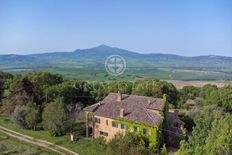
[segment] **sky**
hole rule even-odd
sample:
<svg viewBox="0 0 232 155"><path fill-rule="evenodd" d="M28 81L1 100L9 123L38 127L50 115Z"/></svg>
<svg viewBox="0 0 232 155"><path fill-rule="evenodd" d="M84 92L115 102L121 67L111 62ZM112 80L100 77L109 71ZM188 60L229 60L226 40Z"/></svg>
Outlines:
<svg viewBox="0 0 232 155"><path fill-rule="evenodd" d="M94 47L103 44L114 47L117 47L141 53L167 53L187 56L206 55L217 55L232 56L232 0L0 0L0 54L20 54L39 53L61 51L73 51L76 49L81 49Z"/></svg>

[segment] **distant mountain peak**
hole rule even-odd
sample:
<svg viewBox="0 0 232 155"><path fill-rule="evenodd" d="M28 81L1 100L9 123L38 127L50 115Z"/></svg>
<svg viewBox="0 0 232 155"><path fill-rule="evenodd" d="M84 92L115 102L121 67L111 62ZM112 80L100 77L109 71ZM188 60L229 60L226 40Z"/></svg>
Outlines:
<svg viewBox="0 0 232 155"><path fill-rule="evenodd" d="M110 49L114 48L107 45L103 44L101 45L100 45L94 48L101 49Z"/></svg>
<svg viewBox="0 0 232 155"><path fill-rule="evenodd" d="M102 44L96 47L104 47L113 48L109 46L104 44Z"/></svg>

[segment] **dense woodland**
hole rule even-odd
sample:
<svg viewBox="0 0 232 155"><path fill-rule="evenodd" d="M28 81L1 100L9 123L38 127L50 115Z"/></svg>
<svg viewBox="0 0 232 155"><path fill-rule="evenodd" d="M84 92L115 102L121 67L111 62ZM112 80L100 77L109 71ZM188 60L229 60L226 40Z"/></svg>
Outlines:
<svg viewBox="0 0 232 155"><path fill-rule="evenodd" d="M0 113L11 118L14 123L23 128L34 130L47 130L54 136L60 136L74 131L76 122L81 120L80 115L83 108L87 106L95 103L101 100L110 92L121 92L127 94L146 96L158 97L162 98L163 94L167 94L168 100L170 104L170 108L180 109L180 115L185 124L188 135L184 131L180 138L173 139L179 143L167 141L158 151L151 148L147 148L148 145L145 138L138 135L128 133L126 136L118 135L109 143L107 147L114 154L152 154L159 151L162 154L167 154L166 146L170 146L179 147L178 154L219 154L221 155L232 154L232 86L226 86L222 88L218 88L213 85L206 85L201 88L190 86L185 86L182 90L177 90L172 84L165 81L153 80L138 82L119 81L107 82L82 81L78 80L66 80L61 75L53 74L46 72L40 72L30 73L23 75L13 75L1 72L0 75ZM104 144L104 142L98 142Z"/></svg>

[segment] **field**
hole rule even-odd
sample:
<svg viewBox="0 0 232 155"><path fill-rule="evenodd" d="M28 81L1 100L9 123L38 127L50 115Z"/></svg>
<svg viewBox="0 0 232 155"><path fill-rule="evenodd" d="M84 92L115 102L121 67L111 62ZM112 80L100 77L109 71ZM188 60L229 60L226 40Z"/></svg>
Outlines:
<svg viewBox="0 0 232 155"><path fill-rule="evenodd" d="M232 78L232 74L230 73L218 72L210 71L206 71L192 70L184 69L162 68L127 68L123 74L117 77L111 76L106 72L105 68L85 68L65 67L53 67L49 68L44 68L28 70L20 69L15 70L15 69L0 69L3 71L9 72L15 74L20 73L24 74L31 71L48 71L54 73L62 74L65 78L70 79L76 79L94 81L103 81L122 80L133 81L135 77L145 77L151 79L172 80L201 80L205 81L210 80L231 80Z"/></svg>
<svg viewBox="0 0 232 155"><path fill-rule="evenodd" d="M185 86L190 86L201 87L207 84L211 84L215 85L219 88L220 88L226 85L231 85L232 83L229 81L190 81L174 80L166 80L169 82L173 84L177 89L181 89Z"/></svg>
<svg viewBox="0 0 232 155"><path fill-rule="evenodd" d="M76 50L72 52L57 52L26 55L0 55L0 70L13 73L21 73L33 71L48 71L61 74L70 79L78 79L99 81L122 80L133 80L137 76L147 77L151 79L174 80L232 80L232 57L218 56L202 56L188 57L175 55L155 53L151 54L144 54L104 45L100 45L100 46L92 48ZM119 55L125 59L126 63L126 70L120 77L112 77L108 75L105 69L105 62L110 55Z"/></svg>
<svg viewBox="0 0 232 155"><path fill-rule="evenodd" d="M34 145L20 141L14 138L10 137L7 135L1 132L0 133L0 154L7 155L25 154L30 154L47 155L47 154L54 155L58 155L57 153L51 152L51 151Z"/></svg>

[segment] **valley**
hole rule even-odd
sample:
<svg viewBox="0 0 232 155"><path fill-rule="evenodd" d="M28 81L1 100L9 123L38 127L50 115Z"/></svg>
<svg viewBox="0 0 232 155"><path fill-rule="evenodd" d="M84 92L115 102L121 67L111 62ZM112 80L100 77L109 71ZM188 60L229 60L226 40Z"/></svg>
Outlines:
<svg viewBox="0 0 232 155"><path fill-rule="evenodd" d="M25 73L33 71L48 71L54 73L61 74L68 79L77 79L95 81L102 81L125 80L132 81L136 76L145 77L151 79L174 80L228 80L232 80L232 57L214 56L204 56L188 57L166 54L143 54L109 46L101 45L97 47L86 49L76 50L72 52L60 52L24 55L0 55L0 70L12 73ZM106 58L111 55L121 55L126 61L127 67L125 71L121 76L115 77L109 76L105 70L104 65Z"/></svg>

